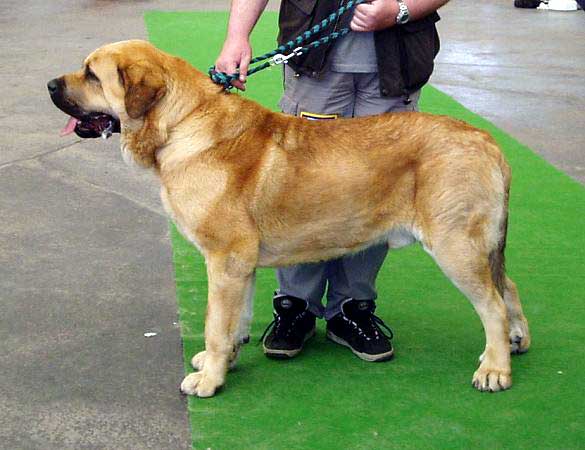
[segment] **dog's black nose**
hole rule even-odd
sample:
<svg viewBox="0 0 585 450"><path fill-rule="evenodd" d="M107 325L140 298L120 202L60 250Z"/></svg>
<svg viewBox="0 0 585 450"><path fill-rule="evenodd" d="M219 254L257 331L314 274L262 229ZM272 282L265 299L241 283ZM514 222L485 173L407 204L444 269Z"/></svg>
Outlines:
<svg viewBox="0 0 585 450"><path fill-rule="evenodd" d="M49 91L50 94L53 94L58 91L61 86L62 86L63 82L61 78L57 79L54 79L48 82L47 87Z"/></svg>

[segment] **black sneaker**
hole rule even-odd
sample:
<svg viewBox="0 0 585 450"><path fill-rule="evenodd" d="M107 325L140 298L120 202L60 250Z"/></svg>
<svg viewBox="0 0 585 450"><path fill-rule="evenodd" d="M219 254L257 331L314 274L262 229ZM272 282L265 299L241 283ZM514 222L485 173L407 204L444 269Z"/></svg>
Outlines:
<svg viewBox="0 0 585 450"><path fill-rule="evenodd" d="M356 355L365 361L376 362L390 360L393 356L393 348L390 341L393 336L392 332L381 319L374 315L375 303L371 301L350 300L343 304L342 311L327 322L327 338L339 344L348 347ZM380 325L389 332L388 336L381 330Z"/></svg>
<svg viewBox="0 0 585 450"><path fill-rule="evenodd" d="M518 8L530 8L534 9L536 8L540 5L541 1L542 0L515 0L514 2L514 6Z"/></svg>
<svg viewBox="0 0 585 450"><path fill-rule="evenodd" d="M301 299L289 296L280 295L276 295L273 300L274 312L274 319L268 326L261 338L264 352L268 357L280 359L292 358L300 353L305 342L315 335L315 328L316 316L308 311L308 306L307 302Z"/></svg>

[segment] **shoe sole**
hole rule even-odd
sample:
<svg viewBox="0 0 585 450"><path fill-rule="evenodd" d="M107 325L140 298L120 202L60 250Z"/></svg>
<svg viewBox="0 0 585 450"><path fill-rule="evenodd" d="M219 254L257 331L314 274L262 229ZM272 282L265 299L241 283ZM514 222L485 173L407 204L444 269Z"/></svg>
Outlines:
<svg viewBox="0 0 585 450"><path fill-rule="evenodd" d="M263 341L263 350L265 355L270 358L275 359L289 359L293 358L299 354L302 350L305 343L316 334L316 328L313 328L305 337L302 345L300 348L292 350L288 350L270 349L266 347Z"/></svg>
<svg viewBox="0 0 585 450"><path fill-rule="evenodd" d="M356 356L365 361L372 362L380 362L387 361L392 359L394 355L394 350L392 349L388 352L383 353L375 355L373 355L356 351L351 345L331 332L327 331L326 337L330 340L338 344L346 347L350 349Z"/></svg>

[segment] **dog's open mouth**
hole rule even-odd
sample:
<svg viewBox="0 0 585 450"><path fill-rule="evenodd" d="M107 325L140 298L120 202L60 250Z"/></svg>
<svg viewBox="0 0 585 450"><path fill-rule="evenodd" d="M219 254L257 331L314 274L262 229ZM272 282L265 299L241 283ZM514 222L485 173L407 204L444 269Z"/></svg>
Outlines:
<svg viewBox="0 0 585 450"><path fill-rule="evenodd" d="M65 136L75 132L80 138L94 138L101 137L106 139L114 133L120 133L120 124L119 120L107 114L101 113L92 113L79 118L71 116L65 127L61 131L61 136Z"/></svg>

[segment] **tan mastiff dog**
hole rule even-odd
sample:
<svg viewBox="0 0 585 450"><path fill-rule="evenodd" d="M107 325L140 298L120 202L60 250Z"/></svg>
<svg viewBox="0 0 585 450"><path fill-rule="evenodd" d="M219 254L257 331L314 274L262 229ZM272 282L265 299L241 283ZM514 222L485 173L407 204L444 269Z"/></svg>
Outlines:
<svg viewBox="0 0 585 450"><path fill-rule="evenodd" d="M127 41L107 45L89 54L80 70L48 82L53 103L72 117L62 133L74 132L83 137L107 136L112 132L121 131L121 149L125 159L154 170L160 179L162 203L181 231L204 255L208 272L209 293L205 331L205 351L194 356L192 363L198 371L187 376L180 387L185 394L210 397L225 383L227 369L234 364L241 344L247 339L251 317L255 269L331 259L386 241L392 249L419 241L453 283L469 298L483 323L487 343L472 383L480 391L500 391L512 385L510 353L520 353L528 350L531 338L514 283L506 276L504 266L510 169L496 143L488 134L452 118L419 113L397 113L354 119L316 122L272 112L247 99L226 92L185 61L165 53L142 41Z"/></svg>

